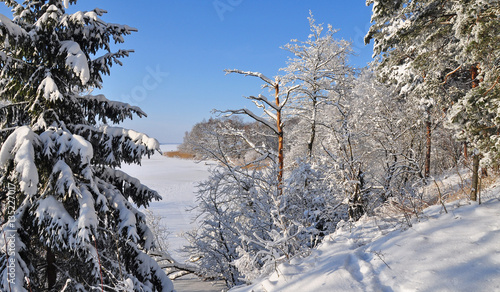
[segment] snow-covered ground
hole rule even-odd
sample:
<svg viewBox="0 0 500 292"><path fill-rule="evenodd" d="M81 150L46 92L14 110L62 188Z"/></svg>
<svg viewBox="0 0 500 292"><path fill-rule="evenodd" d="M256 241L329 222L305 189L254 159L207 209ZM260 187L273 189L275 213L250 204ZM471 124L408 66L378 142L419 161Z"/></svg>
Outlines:
<svg viewBox="0 0 500 292"><path fill-rule="evenodd" d="M364 218L353 226L345 225L307 257L294 259L291 263L278 266L277 271L268 278L260 280L251 286L235 288L234 292L252 291L256 292L265 291L411 291L500 291L500 185L485 192L482 205L460 200L447 205L447 215L441 206L433 206L425 210L418 221L414 220L412 228L403 228L399 219Z"/></svg>

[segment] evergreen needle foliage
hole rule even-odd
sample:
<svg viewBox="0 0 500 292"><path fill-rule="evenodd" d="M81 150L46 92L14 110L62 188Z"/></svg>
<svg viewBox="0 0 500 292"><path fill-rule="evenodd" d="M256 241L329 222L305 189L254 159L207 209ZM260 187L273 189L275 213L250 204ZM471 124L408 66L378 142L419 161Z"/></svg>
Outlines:
<svg viewBox="0 0 500 292"><path fill-rule="evenodd" d="M66 14L69 5L76 4L76 0L59 0L25 1L21 4L8 0L3 2L13 10L13 20L0 14L0 98L5 101L0 104L0 193L2 197L2 213L0 241L0 291L91 291L103 289L107 291L173 291L172 284L165 274L146 252L154 247L153 236L146 224L146 217L136 207L147 206L150 201L160 199L159 194L116 168L123 163L140 163L142 156L152 154L160 147L156 140L134 131L108 125L108 123L119 123L135 115L141 117L146 115L140 108L109 100L103 96L88 94L92 89L102 87L102 74L109 74L112 64L121 64L120 59L128 56L131 50L112 51L111 43L122 43L125 36L137 30L126 25L107 23L101 17L107 12L100 9ZM13 206L4 204L7 195L15 196ZM9 236L16 238L14 244L10 241ZM4 249L8 245L14 249Z"/></svg>

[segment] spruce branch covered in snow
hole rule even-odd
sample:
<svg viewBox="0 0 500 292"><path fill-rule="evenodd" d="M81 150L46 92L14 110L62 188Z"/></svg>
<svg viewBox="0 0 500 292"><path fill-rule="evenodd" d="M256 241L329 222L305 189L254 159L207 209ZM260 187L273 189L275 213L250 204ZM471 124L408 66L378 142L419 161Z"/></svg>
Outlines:
<svg viewBox="0 0 500 292"><path fill-rule="evenodd" d="M120 59L128 56L131 50L111 51L110 42L122 43L125 36L138 30L126 25L107 23L101 17L107 12L101 9L67 14L65 9L76 0L60 1L26 1L21 5L14 1L2 1L13 10L13 20L0 14L0 94L7 102L0 103L0 188L3 197L9 190L14 197L14 206L2 205L0 245L7 246L6 237L12 234L15 238L15 249L11 252L3 249L0 258L0 286L2 291L92 291L104 287L108 291L173 291L172 283L154 260L146 253L154 247L152 231L146 225L146 217L137 208L159 199L158 193L141 184L138 180L117 169L122 163L140 163L143 156L152 154L160 148L156 140L135 131L107 125L108 122L119 123L134 116L146 116L142 110L124 103L109 100L103 96L83 94L102 86L102 74L109 74L112 64L121 64ZM12 284L9 263L15 259L15 283Z"/></svg>

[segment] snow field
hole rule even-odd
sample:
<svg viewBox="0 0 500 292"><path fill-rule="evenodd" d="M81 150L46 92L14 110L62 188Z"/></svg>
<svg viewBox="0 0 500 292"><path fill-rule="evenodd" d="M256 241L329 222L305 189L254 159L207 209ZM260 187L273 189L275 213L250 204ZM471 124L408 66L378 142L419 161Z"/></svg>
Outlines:
<svg viewBox="0 0 500 292"><path fill-rule="evenodd" d="M187 260L186 256L181 254L178 250L188 243L181 235L194 227L193 218L193 214L186 210L195 206L195 194L197 182L207 179L209 166L204 163L197 163L191 160L185 160L174 158L168 158L157 153L149 159L144 158L142 162L142 166L122 164L122 170L128 174L139 179L143 184L156 191L164 198L160 201L153 201L148 208L154 214L162 217L161 224L165 226L170 233L168 237L169 246L168 250L175 259L180 262ZM163 152L177 150L177 144L160 145Z"/></svg>

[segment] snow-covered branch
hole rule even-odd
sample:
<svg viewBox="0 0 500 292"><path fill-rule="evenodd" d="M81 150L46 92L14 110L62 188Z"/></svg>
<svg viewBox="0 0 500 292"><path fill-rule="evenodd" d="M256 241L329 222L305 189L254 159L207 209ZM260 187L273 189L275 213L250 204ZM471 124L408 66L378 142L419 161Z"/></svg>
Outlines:
<svg viewBox="0 0 500 292"><path fill-rule="evenodd" d="M119 189L125 198L131 198L139 207L142 206L147 207L150 201L155 200L161 200L161 196L155 191L142 184L138 179L131 176L120 170L115 169L107 167L102 170L102 174L100 174L100 178L109 183L114 185L118 189Z"/></svg>
<svg viewBox="0 0 500 292"><path fill-rule="evenodd" d="M276 125L261 117L256 115L256 114L251 111L247 109L239 109L237 110L228 110L222 111L216 110L215 112L226 116L230 116L236 114L242 114L246 115L250 117L256 121L266 126L271 129L271 130L277 134L278 132Z"/></svg>
<svg viewBox="0 0 500 292"><path fill-rule="evenodd" d="M263 102L274 109L275 110L279 110L279 108L275 103L270 101L264 96L260 94L256 98L255 96L251 96L247 97L246 98L251 100L255 102L256 101L261 101Z"/></svg>
<svg viewBox="0 0 500 292"><path fill-rule="evenodd" d="M227 69L223 71L227 74L234 73L241 74L247 76L251 76L260 78L262 80L268 84L269 86L274 87L278 84L277 83L264 75L263 74L258 72L246 71L235 69Z"/></svg>
<svg viewBox="0 0 500 292"><path fill-rule="evenodd" d="M281 109L285 107L285 106L288 102L290 98L290 94L294 91L300 88L302 86L298 85L296 85L286 89L286 91L285 98L280 102L279 109Z"/></svg>

